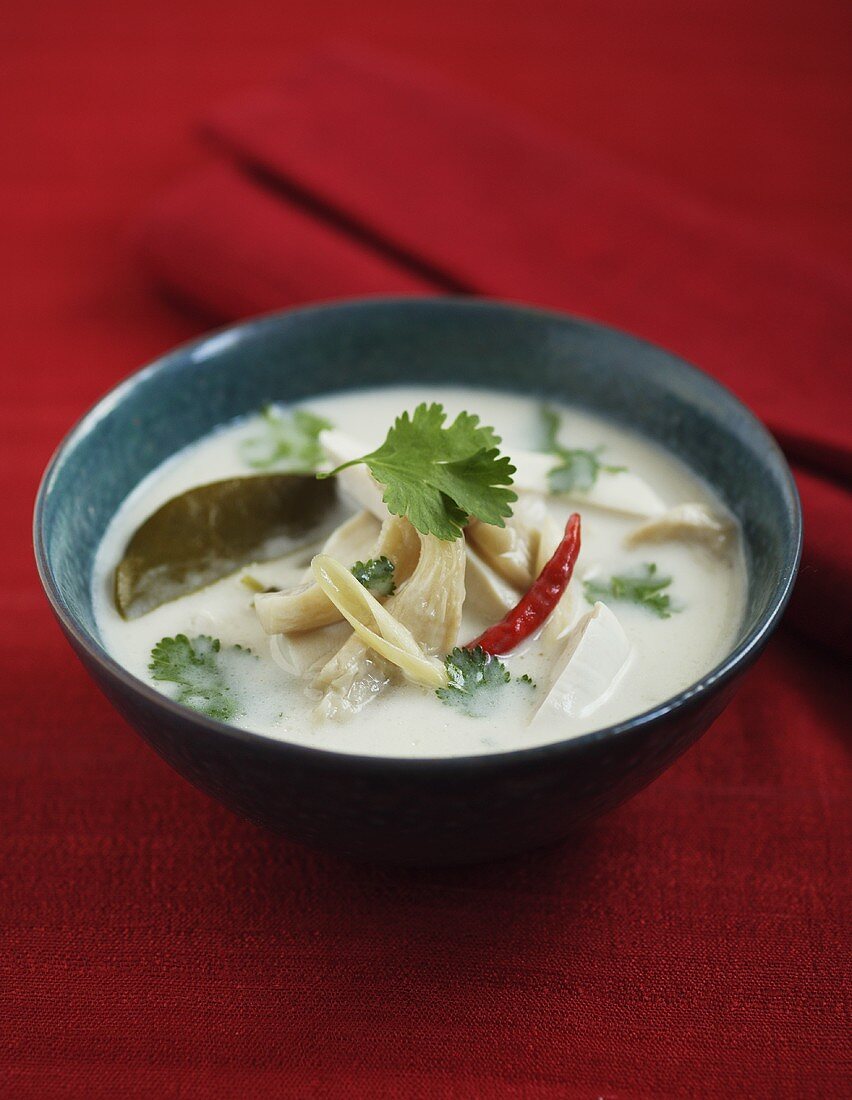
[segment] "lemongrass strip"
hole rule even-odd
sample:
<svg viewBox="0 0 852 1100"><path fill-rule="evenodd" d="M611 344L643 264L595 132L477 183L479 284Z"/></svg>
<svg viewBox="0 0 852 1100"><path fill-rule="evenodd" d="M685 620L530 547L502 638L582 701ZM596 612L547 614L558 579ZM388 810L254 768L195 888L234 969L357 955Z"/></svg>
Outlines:
<svg viewBox="0 0 852 1100"><path fill-rule="evenodd" d="M312 559L311 570L317 583L351 625L364 644L398 667L409 680L427 687L439 688L447 685L447 673L442 661L425 656L410 631L391 615L353 576L349 570L328 555L321 554ZM368 625L371 620L375 629Z"/></svg>

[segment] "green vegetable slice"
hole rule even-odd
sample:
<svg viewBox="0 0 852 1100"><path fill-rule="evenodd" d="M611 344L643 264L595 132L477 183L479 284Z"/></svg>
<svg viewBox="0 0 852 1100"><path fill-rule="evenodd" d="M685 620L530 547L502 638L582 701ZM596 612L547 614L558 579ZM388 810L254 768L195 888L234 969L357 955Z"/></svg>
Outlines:
<svg viewBox="0 0 852 1100"><path fill-rule="evenodd" d="M336 488L333 481L318 481L310 475L272 474L228 479L194 488L168 501L136 529L115 572L114 595L116 606L123 618L134 619L167 602L200 589L250 563L275 558L293 550L315 537L320 524L335 514Z"/></svg>

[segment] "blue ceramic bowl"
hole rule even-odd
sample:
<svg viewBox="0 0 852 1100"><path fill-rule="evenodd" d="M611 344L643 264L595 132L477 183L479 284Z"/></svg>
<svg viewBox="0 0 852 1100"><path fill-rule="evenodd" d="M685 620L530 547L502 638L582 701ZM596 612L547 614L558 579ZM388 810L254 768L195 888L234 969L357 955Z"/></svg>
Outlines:
<svg viewBox="0 0 852 1100"><path fill-rule="evenodd" d="M779 449L762 425L724 388L667 352L623 333L571 317L491 302L440 298L353 301L277 314L227 329L180 348L132 376L106 396L71 432L52 459L38 494L35 518L36 557L47 596L74 650L119 712L186 778L233 809L293 839L358 858L417 864L467 862L508 855L558 840L578 824L615 806L649 783L705 731L722 709L779 621L793 584L800 554L801 516L793 480ZM109 520L131 489L166 457L225 422L256 409L267 400L293 401L336 390L404 382L492 387L576 404L646 435L681 457L715 488L742 525L750 576L746 615L731 654L686 691L629 721L557 744L472 758L401 759L362 757L293 745L218 723L177 705L121 668L102 647L93 613L90 585L95 552Z"/></svg>

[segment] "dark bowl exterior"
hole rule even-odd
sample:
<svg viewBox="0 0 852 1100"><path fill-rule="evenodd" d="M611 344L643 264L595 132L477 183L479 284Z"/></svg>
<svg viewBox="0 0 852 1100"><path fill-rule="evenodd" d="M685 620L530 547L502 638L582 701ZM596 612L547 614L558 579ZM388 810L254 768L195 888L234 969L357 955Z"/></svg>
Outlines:
<svg viewBox="0 0 852 1100"><path fill-rule="evenodd" d="M783 611L794 581L801 545L800 511L789 471L769 435L726 390L661 350L610 329L553 314L493 303L403 299L346 303L263 318L179 349L109 394L66 439L45 476L36 507L36 553L42 579L61 626L87 669L117 709L160 755L193 784L251 820L303 843L359 859L412 864L462 863L503 857L560 840L579 824L612 808L648 784L701 735L726 705L743 673L762 649ZM94 552L108 520L131 487L179 446L268 399L290 400L349 386L395 381L484 383L574 402L643 430L682 456L717 488L743 525L749 571L749 607L735 651L682 695L626 723L557 744L478 757L446 759L369 758L297 746L215 723L173 703L117 666L98 643L89 587Z"/></svg>
<svg viewBox="0 0 852 1100"><path fill-rule="evenodd" d="M625 729L618 737L582 738L565 744L561 752L506 753L463 760L413 761L357 757L311 751L266 738L216 737L193 720L191 712L165 714L156 702L127 691L125 686L71 640L83 663L118 711L170 765L198 788L253 822L307 845L359 860L418 866L462 864L507 857L561 840L579 825L617 806L654 780L705 731L726 706L735 688L735 680L717 686L642 727Z"/></svg>

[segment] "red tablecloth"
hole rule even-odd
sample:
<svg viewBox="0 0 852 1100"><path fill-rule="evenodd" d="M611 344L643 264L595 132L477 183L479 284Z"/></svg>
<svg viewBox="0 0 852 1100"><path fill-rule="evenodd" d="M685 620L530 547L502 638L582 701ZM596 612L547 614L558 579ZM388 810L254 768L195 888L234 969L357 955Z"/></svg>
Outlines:
<svg viewBox="0 0 852 1100"><path fill-rule="evenodd" d="M38 590L29 545L29 514L37 480L50 451L71 421L117 378L202 326L155 295L135 264L126 229L159 188L201 156L186 135L213 100L274 75L284 58L330 37L368 40L430 64L544 120L564 135L650 167L699 199L752 220L840 266L850 262L848 14L840 4L700 3L485 3L273 5L250 0L243 4L119 5L40 3L6 14L0 88L9 112L2 178L4 354L0 478L9 518L0 526L0 875L0 1088L11 1096L234 1096L261 1091L284 1096L827 1096L844 1091L843 902L848 898L847 707L839 693L840 662L782 630L731 708L702 742L651 789L562 848L500 866L438 872L395 872L353 867L268 837L190 789L125 729L70 656Z"/></svg>

